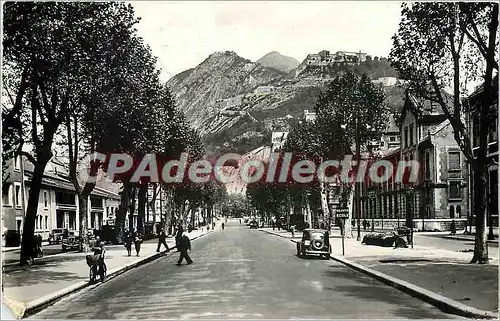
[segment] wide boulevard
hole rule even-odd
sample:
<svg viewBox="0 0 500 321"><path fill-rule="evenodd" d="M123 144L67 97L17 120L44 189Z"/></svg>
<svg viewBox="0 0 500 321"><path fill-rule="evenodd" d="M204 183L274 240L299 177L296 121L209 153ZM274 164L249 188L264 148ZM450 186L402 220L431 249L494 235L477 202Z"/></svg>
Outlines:
<svg viewBox="0 0 500 321"><path fill-rule="evenodd" d="M192 242L191 258L195 261L192 265L175 266L179 253L173 252L155 261L121 275L99 286L84 291L62 300L31 318L70 319L90 318L105 319L122 318L126 319L203 318L217 319L224 318L358 318L363 319L400 318L455 318L420 300L410 296L332 260L302 259L295 255L295 243L248 227L237 220L229 220L225 229L211 233Z"/></svg>

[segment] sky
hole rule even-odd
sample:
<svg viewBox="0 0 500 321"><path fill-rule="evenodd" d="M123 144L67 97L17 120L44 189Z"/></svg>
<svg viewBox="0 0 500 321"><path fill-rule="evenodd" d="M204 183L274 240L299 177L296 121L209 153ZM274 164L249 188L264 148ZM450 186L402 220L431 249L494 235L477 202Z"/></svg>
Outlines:
<svg viewBox="0 0 500 321"><path fill-rule="evenodd" d="M183 1L143 1L131 2L141 20L137 27L139 36L143 37L159 60L158 66L162 71L162 79L167 80L171 77L187 69L195 67L215 51L232 50L242 57L255 61L271 51L276 51L296 59L301 63L308 53L316 53L322 50L339 51L361 51L376 56L388 56L392 43L391 38L396 32L400 17L400 2L392 1L388 2L296 1Z"/></svg>

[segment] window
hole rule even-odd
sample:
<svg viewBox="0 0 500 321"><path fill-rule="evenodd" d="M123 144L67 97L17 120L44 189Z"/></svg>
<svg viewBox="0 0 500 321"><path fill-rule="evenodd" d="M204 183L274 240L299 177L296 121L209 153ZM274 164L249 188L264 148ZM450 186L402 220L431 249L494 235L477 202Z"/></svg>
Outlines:
<svg viewBox="0 0 500 321"><path fill-rule="evenodd" d="M45 224L44 227L46 231L48 228L48 216L45 216Z"/></svg>
<svg viewBox="0 0 500 321"><path fill-rule="evenodd" d="M405 127L404 132L404 146L405 148L408 147L408 127Z"/></svg>
<svg viewBox="0 0 500 321"><path fill-rule="evenodd" d="M452 199L460 199L462 198L460 185L460 181L450 181L449 184L449 198Z"/></svg>
<svg viewBox="0 0 500 321"><path fill-rule="evenodd" d="M454 206L450 206L450 218L455 218L455 208Z"/></svg>
<svg viewBox="0 0 500 321"><path fill-rule="evenodd" d="M410 137L409 140L410 146L413 146L414 142L414 128L413 124L410 124L409 127L409 133Z"/></svg>
<svg viewBox="0 0 500 321"><path fill-rule="evenodd" d="M461 206L459 205L457 205L456 210L456 217L459 218L461 217Z"/></svg>
<svg viewBox="0 0 500 321"><path fill-rule="evenodd" d="M39 215L36 216L35 225L35 230L38 230L39 228Z"/></svg>
<svg viewBox="0 0 500 321"><path fill-rule="evenodd" d="M460 152L458 151L448 151L448 170L451 171L457 171L461 170L460 161Z"/></svg>
<svg viewBox="0 0 500 321"><path fill-rule="evenodd" d="M19 185L15 185L15 199L16 207L21 207L21 186Z"/></svg>
<svg viewBox="0 0 500 321"><path fill-rule="evenodd" d="M61 204L76 205L76 201L75 194L64 192L57 192L56 195L56 202L57 204Z"/></svg>
<svg viewBox="0 0 500 321"><path fill-rule="evenodd" d="M426 150L425 153L425 177L426 179L430 179L431 177L431 165L430 154L431 156L430 150Z"/></svg>
<svg viewBox="0 0 500 321"><path fill-rule="evenodd" d="M21 169L21 160L20 156L16 156L15 159L14 164L14 168L17 172L18 171Z"/></svg>
<svg viewBox="0 0 500 321"><path fill-rule="evenodd" d="M12 206L12 185L10 184L4 184L2 190L3 205L6 206Z"/></svg>
<svg viewBox="0 0 500 321"><path fill-rule="evenodd" d="M390 136L389 139L390 142L395 142L396 141L396 137L394 136Z"/></svg>
<svg viewBox="0 0 500 321"><path fill-rule="evenodd" d="M48 208L48 197L47 192L44 191L44 207L47 208Z"/></svg>
<svg viewBox="0 0 500 321"><path fill-rule="evenodd" d="M499 119L495 118L492 125L490 125L490 129L488 137L488 143L496 142L498 139L498 131L497 133L498 120Z"/></svg>
<svg viewBox="0 0 500 321"><path fill-rule="evenodd" d="M472 124L473 129L472 127L473 134L472 132L473 143L473 147L475 147L479 146L479 119L478 115L474 115L473 117Z"/></svg>

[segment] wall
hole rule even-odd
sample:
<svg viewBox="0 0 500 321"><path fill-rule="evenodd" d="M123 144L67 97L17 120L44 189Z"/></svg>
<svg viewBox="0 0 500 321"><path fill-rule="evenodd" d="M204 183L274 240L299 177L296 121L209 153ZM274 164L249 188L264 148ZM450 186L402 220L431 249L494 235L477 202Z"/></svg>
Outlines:
<svg viewBox="0 0 500 321"><path fill-rule="evenodd" d="M452 219L424 219L425 231L432 231L436 230L443 231L449 231L451 225ZM375 219L373 221L375 230L392 230L398 226L398 219ZM459 219L454 219L456 226L457 232L461 230L465 229L466 223L466 218ZM413 222L414 230L422 230L422 219L414 219ZM399 219L399 226L401 227L405 226L405 219ZM365 230L371 231L372 219L366 219L370 223L370 227ZM361 224L361 228L363 231L363 227ZM363 220L361 220L362 225Z"/></svg>

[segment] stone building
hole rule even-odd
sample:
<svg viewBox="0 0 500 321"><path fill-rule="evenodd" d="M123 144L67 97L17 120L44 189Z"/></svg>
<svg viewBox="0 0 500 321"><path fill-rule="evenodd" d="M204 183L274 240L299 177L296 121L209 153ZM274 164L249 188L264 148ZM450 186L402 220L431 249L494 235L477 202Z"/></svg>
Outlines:
<svg viewBox="0 0 500 321"><path fill-rule="evenodd" d="M47 165L42 181L35 224L35 234L41 234L45 241L52 229L65 228L77 234L79 229L79 211L78 196L69 178L66 164L60 159L54 156ZM2 185L2 212L4 241L9 241L11 237L18 238L22 233L34 166L24 158L17 157L10 161ZM119 195L113 192L96 186L91 194L88 215L88 229L100 229L106 221L110 211L117 211ZM106 203L114 205L105 207Z"/></svg>
<svg viewBox="0 0 500 321"><path fill-rule="evenodd" d="M400 161L415 161L419 164L415 182L404 181L399 183L393 179L380 184L374 183L367 178L363 184L362 193L362 217L372 221L375 228L390 228L400 225L412 226L420 230L448 230L453 219L456 223L457 228L463 228L467 220L467 192L466 188L467 173L464 158L455 140L452 127L439 105L407 93L400 120L401 148L391 150L384 153L382 159L393 163L395 172ZM452 97L443 92L450 102ZM408 178L410 173L408 169L404 178Z"/></svg>

